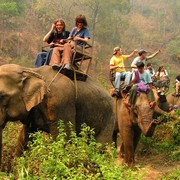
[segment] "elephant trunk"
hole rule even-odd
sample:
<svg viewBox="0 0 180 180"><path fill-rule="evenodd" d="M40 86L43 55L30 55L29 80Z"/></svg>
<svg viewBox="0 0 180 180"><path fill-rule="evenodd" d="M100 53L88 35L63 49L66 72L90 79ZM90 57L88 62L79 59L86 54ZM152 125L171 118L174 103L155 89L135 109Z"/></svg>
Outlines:
<svg viewBox="0 0 180 180"><path fill-rule="evenodd" d="M143 118L137 121L139 122L138 124L143 134L147 137L152 137L153 134L156 126L158 124L155 122L158 122L154 119L150 118L146 119L147 118Z"/></svg>
<svg viewBox="0 0 180 180"><path fill-rule="evenodd" d="M154 108L155 112L161 115L163 115L167 113L161 109L156 105Z"/></svg>
<svg viewBox="0 0 180 180"><path fill-rule="evenodd" d="M176 120L180 120L180 118L174 113L176 112L170 111L171 112L166 112L162 110L157 106L155 106L155 109L154 109L156 113L158 113L160 115L168 115L169 117L170 118ZM163 119L161 122L166 122L168 121L163 121ZM160 122L158 123L160 124Z"/></svg>

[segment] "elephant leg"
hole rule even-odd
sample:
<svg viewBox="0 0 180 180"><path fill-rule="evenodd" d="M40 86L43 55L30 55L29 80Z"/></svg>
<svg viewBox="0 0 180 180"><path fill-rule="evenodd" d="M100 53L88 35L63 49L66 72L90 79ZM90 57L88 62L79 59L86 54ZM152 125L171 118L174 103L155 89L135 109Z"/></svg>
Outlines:
<svg viewBox="0 0 180 180"><path fill-rule="evenodd" d="M135 127L134 128L134 136L133 140L134 144L134 153L136 149L141 135L141 131L139 127L137 126Z"/></svg>
<svg viewBox="0 0 180 180"><path fill-rule="evenodd" d="M69 123L73 124L72 125L72 130L75 131L76 131L75 113L75 110L73 109L68 108L71 109L68 111L72 112L68 114L68 112L66 113L66 117L64 118L59 118L57 119L62 119L64 124L64 129L66 133L67 137L67 141L69 139L70 135L71 131L70 133ZM49 122L48 126L49 128L49 133L52 135L53 139L56 139L57 135L58 137L59 132L58 128L59 124L58 122L60 121L56 120L52 122Z"/></svg>
<svg viewBox="0 0 180 180"><path fill-rule="evenodd" d="M23 151L23 150L27 149L27 145L29 140L29 131L30 131L28 126L27 125L23 125L23 126L19 134L17 145L16 149L15 150L15 156L16 156L20 157Z"/></svg>
<svg viewBox="0 0 180 180"><path fill-rule="evenodd" d="M125 154L123 141L122 143L121 141L120 148L120 158L124 158Z"/></svg>
<svg viewBox="0 0 180 180"><path fill-rule="evenodd" d="M116 149L117 147L117 142L118 130L114 130L113 132L112 139L114 143Z"/></svg>
<svg viewBox="0 0 180 180"><path fill-rule="evenodd" d="M49 124L49 131L53 139L55 140L58 135L58 125L57 121L54 122Z"/></svg>

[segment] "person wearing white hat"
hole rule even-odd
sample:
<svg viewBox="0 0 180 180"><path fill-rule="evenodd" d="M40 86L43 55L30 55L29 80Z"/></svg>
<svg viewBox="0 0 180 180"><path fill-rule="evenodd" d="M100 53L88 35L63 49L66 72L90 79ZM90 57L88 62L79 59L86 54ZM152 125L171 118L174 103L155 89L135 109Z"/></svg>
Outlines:
<svg viewBox="0 0 180 180"><path fill-rule="evenodd" d="M115 88L113 94L112 92L112 96L120 96L120 94L119 90L121 82L121 78L125 78L125 83L124 81L125 88L128 87L128 86L130 82L131 76L131 72L126 72L125 68L124 63L125 60L130 58L135 55L138 51L136 48L131 54L127 55L123 55L122 53L122 49L119 47L115 47L113 51L113 56L110 61L110 70L115 69L116 72L115 77Z"/></svg>

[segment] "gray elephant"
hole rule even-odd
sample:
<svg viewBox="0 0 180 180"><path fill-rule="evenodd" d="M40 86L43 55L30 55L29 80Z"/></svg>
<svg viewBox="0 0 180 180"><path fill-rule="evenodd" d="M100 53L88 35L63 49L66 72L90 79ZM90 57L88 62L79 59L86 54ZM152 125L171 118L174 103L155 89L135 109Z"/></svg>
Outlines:
<svg viewBox="0 0 180 180"><path fill-rule="evenodd" d="M124 104L123 99L119 98L114 98L114 103L116 119L116 124L113 136L114 141L115 140L117 135L117 130L119 130L121 139L120 152L120 157L123 158L124 162L128 164L129 165L133 165L134 163L134 159L135 151L139 141L141 133L142 133L147 137L151 137L153 134L156 126L158 122L157 121L154 117L155 112L159 114L166 114L166 112L159 108L158 105L161 105L166 110L168 107L167 101L163 99L159 100L156 106L152 108L150 108L149 103L147 96L148 95L144 93L140 93L140 94L136 99L135 105L132 107L128 107ZM127 102L128 100L129 96L128 98L127 96ZM174 117L173 114L172 117ZM163 97L158 97L161 98Z"/></svg>
<svg viewBox="0 0 180 180"><path fill-rule="evenodd" d="M94 128L96 138L98 142L110 142L112 136L114 125L114 116L112 103L112 99L103 87L89 78L88 78L86 82L80 81L73 81L64 75L55 71L49 66L44 66L36 69L26 68L13 64L0 66L0 145L1 151L0 156L2 153L2 131L8 121L16 121L20 120L24 125L20 133L18 144L16 151L16 155L20 155L22 152L22 147L27 146L29 132L33 132L38 130L42 130L52 134L53 137L56 137L58 133L57 124L60 119L64 121L66 131L68 135L68 128L67 124L69 121L74 125L74 129L79 133L81 124L85 123L92 128Z"/></svg>

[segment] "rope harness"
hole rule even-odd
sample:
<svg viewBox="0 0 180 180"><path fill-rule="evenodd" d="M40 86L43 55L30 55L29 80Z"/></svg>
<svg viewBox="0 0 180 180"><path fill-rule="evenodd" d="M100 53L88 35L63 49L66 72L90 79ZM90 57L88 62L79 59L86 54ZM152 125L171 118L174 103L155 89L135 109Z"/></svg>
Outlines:
<svg viewBox="0 0 180 180"><path fill-rule="evenodd" d="M63 68L65 66L62 66L55 75L51 81L48 86L49 89L52 83L53 83L57 76Z"/></svg>
<svg viewBox="0 0 180 180"><path fill-rule="evenodd" d="M74 68L72 68L74 74L74 78L75 90L75 97L77 101L77 96L78 92L77 89L77 83L76 72ZM64 67L63 65L58 71L50 82L48 86L48 90L58 75Z"/></svg>

